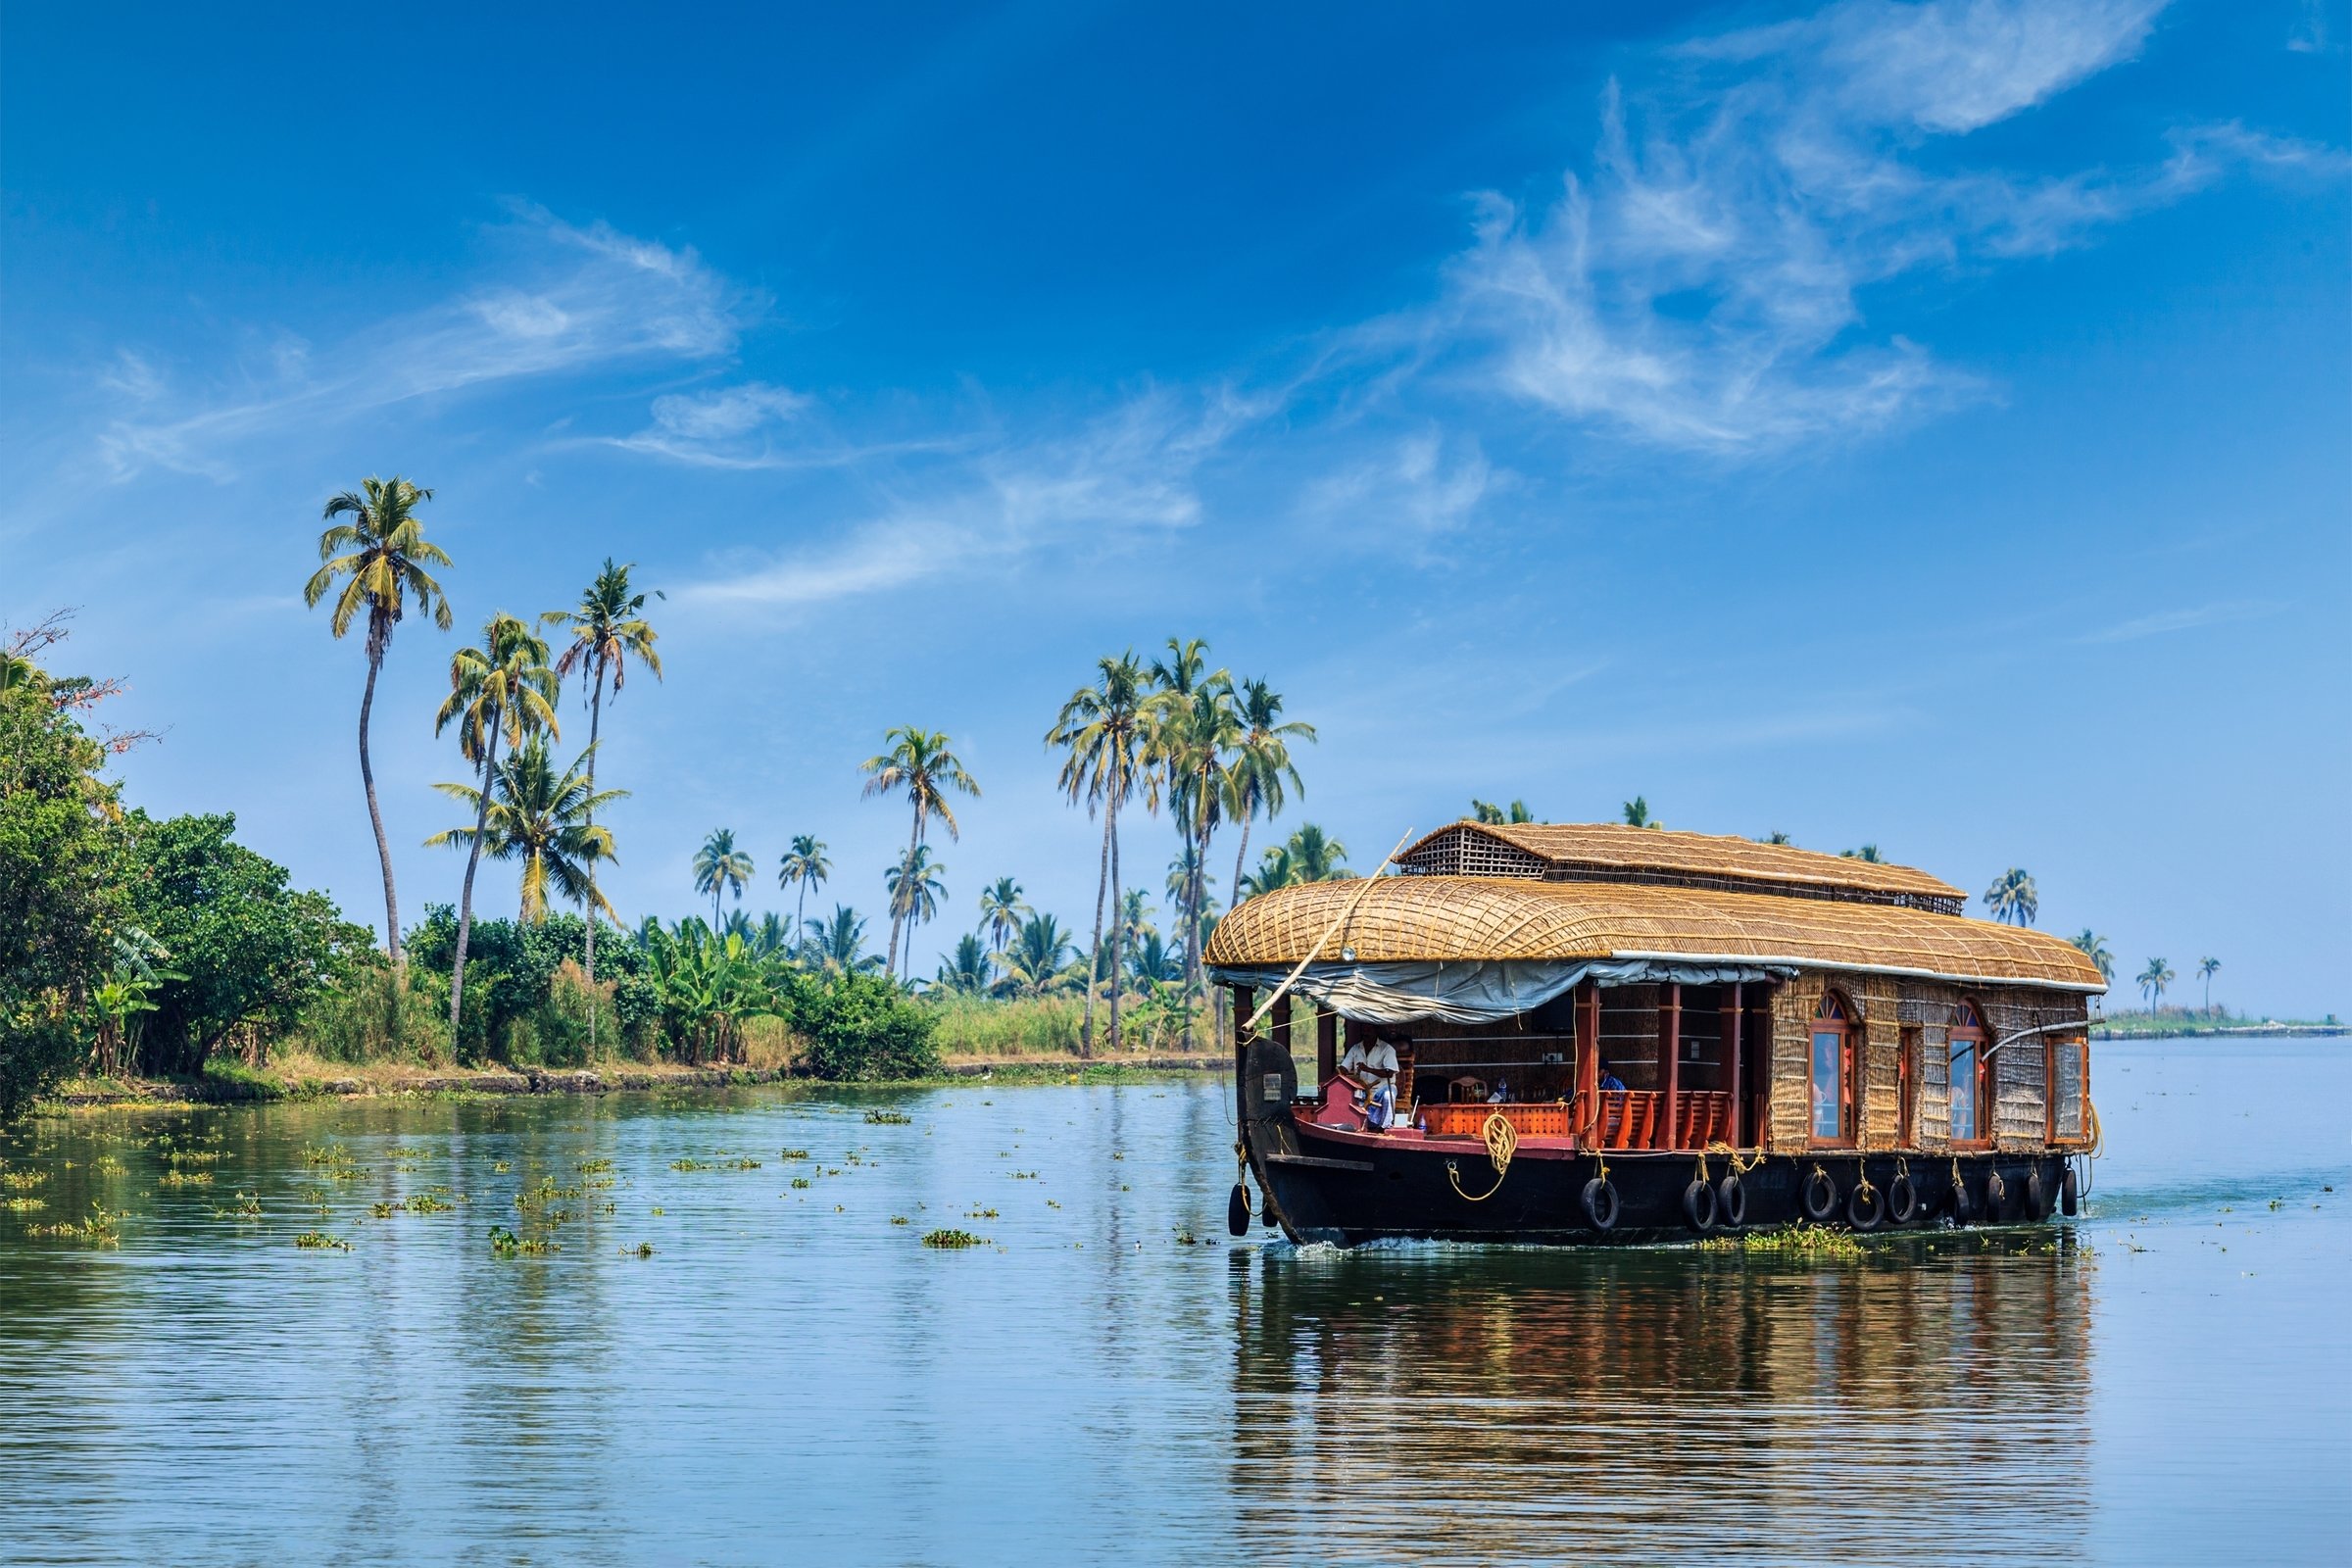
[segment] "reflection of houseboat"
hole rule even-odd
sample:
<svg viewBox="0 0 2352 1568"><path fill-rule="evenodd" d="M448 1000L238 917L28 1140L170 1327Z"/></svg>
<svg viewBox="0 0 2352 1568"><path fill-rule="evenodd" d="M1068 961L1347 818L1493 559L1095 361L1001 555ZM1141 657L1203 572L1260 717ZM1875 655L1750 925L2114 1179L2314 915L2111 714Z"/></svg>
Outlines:
<svg viewBox="0 0 2352 1568"><path fill-rule="evenodd" d="M1607 825L1491 825L1458 822L1401 852L1396 876L1290 887L1247 901L1221 922L1206 953L1215 979L1233 989L1242 1147L1270 1217L1295 1239L1356 1242L1389 1236L1559 1242L1640 1239L1808 1221L1855 1226L2039 1220L2075 1197L2069 1156L2091 1146L2086 1007L2105 984L2084 955L2050 935L1964 918L1960 890L1918 870L1733 839ZM1386 1042L1398 1055L1395 1121L1376 1131L1339 1069L1344 1044ZM1299 1027L1313 1033L1313 1090L1301 1096L1292 1045Z"/></svg>

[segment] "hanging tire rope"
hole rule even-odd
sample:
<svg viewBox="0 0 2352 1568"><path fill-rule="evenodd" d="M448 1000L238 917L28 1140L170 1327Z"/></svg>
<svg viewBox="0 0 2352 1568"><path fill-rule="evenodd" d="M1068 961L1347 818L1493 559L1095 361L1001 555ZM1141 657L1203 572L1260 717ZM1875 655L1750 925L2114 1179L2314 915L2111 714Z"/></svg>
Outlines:
<svg viewBox="0 0 2352 1568"><path fill-rule="evenodd" d="M1481 1129L1490 1161L1495 1173L1494 1182L1486 1193L1472 1196L1463 1188L1455 1160L1446 1160L1446 1170L1456 1193L1468 1201L1482 1201L1492 1197L1502 1185L1516 1149L1517 1137L1512 1123L1499 1111L1493 1111Z"/></svg>

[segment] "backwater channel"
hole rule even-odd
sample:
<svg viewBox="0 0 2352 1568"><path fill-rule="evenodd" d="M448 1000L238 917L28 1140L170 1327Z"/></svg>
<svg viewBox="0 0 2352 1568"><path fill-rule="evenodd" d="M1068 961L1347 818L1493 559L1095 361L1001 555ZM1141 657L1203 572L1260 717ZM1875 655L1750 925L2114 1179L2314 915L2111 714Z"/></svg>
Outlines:
<svg viewBox="0 0 2352 1568"><path fill-rule="evenodd" d="M311 1103L32 1119L0 1137L0 1550L6 1562L1763 1562L2337 1561L2352 1524L2352 1359L2343 1323L2352 1271L2352 1053L2342 1041L2101 1043L2093 1071L2106 1147L2082 1219L2043 1230L1884 1241L1863 1263L1801 1263L1685 1248L1587 1252L1400 1245L1347 1252L1223 1235L1232 1157L1228 1084L1207 1075L1107 1085ZM34 1234L97 1203L120 1212L118 1246ZM493 1225L561 1250L496 1256ZM987 1238L966 1251L921 1245L941 1227Z"/></svg>

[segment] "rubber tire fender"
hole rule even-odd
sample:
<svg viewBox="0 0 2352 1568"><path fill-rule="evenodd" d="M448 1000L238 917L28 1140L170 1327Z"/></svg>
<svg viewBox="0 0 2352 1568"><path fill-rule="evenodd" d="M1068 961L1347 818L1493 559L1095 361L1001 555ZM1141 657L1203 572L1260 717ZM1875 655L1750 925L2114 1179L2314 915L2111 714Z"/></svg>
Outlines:
<svg viewBox="0 0 2352 1568"><path fill-rule="evenodd" d="M1987 1221L1996 1223L2001 1220L2008 1197L2008 1186L1997 1169L1987 1171L1984 1192L1984 1216Z"/></svg>
<svg viewBox="0 0 2352 1568"><path fill-rule="evenodd" d="M1244 1185L1237 1181L1232 1188L1229 1200L1227 1216L1229 1233L1236 1238L1248 1236L1250 1229L1250 1214L1248 1197Z"/></svg>
<svg viewBox="0 0 2352 1568"><path fill-rule="evenodd" d="M2061 1184L2061 1210L2068 1218L2078 1215L2080 1204L2080 1195L2078 1175L2074 1165L2071 1161L2065 1166Z"/></svg>
<svg viewBox="0 0 2352 1568"><path fill-rule="evenodd" d="M2029 1172L2026 1183L2026 1201L2029 1214L2035 1222L2046 1220L2050 1213L2047 1183L2040 1167L2037 1163Z"/></svg>
<svg viewBox="0 0 2352 1568"><path fill-rule="evenodd" d="M1873 1231L1886 1219L1886 1204L1884 1195L1877 1189L1858 1182L1848 1195L1845 1209L1848 1226L1858 1232Z"/></svg>
<svg viewBox="0 0 2352 1568"><path fill-rule="evenodd" d="M1614 1185L1605 1178L1596 1176L1586 1183L1581 1196L1581 1204L1588 1223L1596 1232L1605 1233L1613 1229L1619 1217L1620 1201Z"/></svg>
<svg viewBox="0 0 2352 1568"><path fill-rule="evenodd" d="M1802 1190L1801 1204L1805 1217L1815 1224L1827 1223L1838 1211L1838 1197L1835 1182L1825 1171L1817 1170L1808 1176Z"/></svg>
<svg viewBox="0 0 2352 1568"><path fill-rule="evenodd" d="M1973 1199L1963 1177L1955 1175L1950 1188L1949 1204L1951 1216L1955 1224L1967 1224L1971 1219L1975 1209Z"/></svg>
<svg viewBox="0 0 2352 1568"><path fill-rule="evenodd" d="M1718 1214L1720 1223L1727 1228L1736 1229L1743 1227L1745 1215L1745 1197L1743 1180L1735 1172L1726 1175L1717 1183Z"/></svg>
<svg viewBox="0 0 2352 1568"><path fill-rule="evenodd" d="M1681 1202L1687 1220L1692 1230L1703 1236L1713 1231L1718 1221L1719 1203L1715 1188L1703 1179L1694 1179L1687 1186Z"/></svg>
<svg viewBox="0 0 2352 1568"><path fill-rule="evenodd" d="M1909 1226L1920 1217L1921 1207L1918 1191L1909 1174L1899 1173L1890 1180L1886 1192L1886 1217L1889 1224L1898 1227Z"/></svg>

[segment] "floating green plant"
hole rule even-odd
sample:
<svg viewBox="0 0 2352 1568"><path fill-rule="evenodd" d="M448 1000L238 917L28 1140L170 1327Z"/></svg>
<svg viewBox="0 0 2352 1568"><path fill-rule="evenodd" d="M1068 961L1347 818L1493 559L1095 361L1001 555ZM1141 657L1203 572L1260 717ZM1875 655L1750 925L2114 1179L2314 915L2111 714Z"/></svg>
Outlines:
<svg viewBox="0 0 2352 1568"><path fill-rule="evenodd" d="M864 1121L869 1124L882 1125L910 1125L912 1120L910 1116L901 1112L883 1109L870 1109L865 1112Z"/></svg>
<svg viewBox="0 0 2352 1568"><path fill-rule="evenodd" d="M810 1188L813 1184L809 1178L802 1177L795 1177L791 1179L790 1186L796 1190L805 1190Z"/></svg>
<svg viewBox="0 0 2352 1568"><path fill-rule="evenodd" d="M159 1179L159 1186L167 1188L209 1185L214 1182L214 1174L208 1171L185 1171L177 1169L169 1169Z"/></svg>
<svg viewBox="0 0 2352 1568"><path fill-rule="evenodd" d="M1011 1173L1012 1178L1018 1180L1034 1180L1039 1179L1039 1173L1034 1170L1025 1171L1017 1170Z"/></svg>
<svg viewBox="0 0 2352 1568"><path fill-rule="evenodd" d="M1862 1258L1868 1250L1862 1242L1848 1232L1802 1224L1784 1229L1710 1238L1697 1244L1699 1250L1715 1251L1740 1251L1751 1254L1787 1256L1825 1260L1850 1260Z"/></svg>
<svg viewBox="0 0 2352 1568"><path fill-rule="evenodd" d="M805 1149L783 1149L779 1154L779 1158L785 1161L802 1161L809 1158L809 1152Z"/></svg>
<svg viewBox="0 0 2352 1568"><path fill-rule="evenodd" d="M975 1207L964 1216L968 1219L995 1219L1000 1217L999 1211L995 1207L981 1208Z"/></svg>
<svg viewBox="0 0 2352 1568"><path fill-rule="evenodd" d="M295 1248L309 1250L338 1250L348 1251L352 1250L350 1241L312 1229L299 1234L292 1240Z"/></svg>
<svg viewBox="0 0 2352 1568"><path fill-rule="evenodd" d="M521 1237L502 1225L494 1225L489 1231L489 1240L493 1255L503 1258L548 1255L561 1250L560 1245L548 1239Z"/></svg>
<svg viewBox="0 0 2352 1568"><path fill-rule="evenodd" d="M217 1162L225 1156L219 1151L207 1151L175 1150L167 1154L168 1162L175 1165L184 1164L199 1164Z"/></svg>
<svg viewBox="0 0 2352 1568"><path fill-rule="evenodd" d="M658 1217L665 1216L665 1208L662 1206L653 1206L650 1211L653 1216Z"/></svg>
<svg viewBox="0 0 2352 1568"><path fill-rule="evenodd" d="M82 1240L105 1246L117 1246L120 1240L118 1222L120 1215L107 1209L101 1203L93 1202L90 1217L79 1223L69 1221L30 1228L29 1235Z"/></svg>
<svg viewBox="0 0 2352 1568"><path fill-rule="evenodd" d="M501 1160L493 1161L492 1172L501 1174L511 1173L513 1168L512 1160Z"/></svg>
<svg viewBox="0 0 2352 1568"><path fill-rule="evenodd" d="M323 1146L305 1146L302 1152L306 1163L322 1166L333 1166L354 1163L354 1157L345 1146L331 1143Z"/></svg>
<svg viewBox="0 0 2352 1568"><path fill-rule="evenodd" d="M608 1201L599 1206L597 1211L600 1215L611 1216L616 1212L616 1203Z"/></svg>
<svg viewBox="0 0 2352 1568"><path fill-rule="evenodd" d="M723 1162L722 1168L733 1170L750 1170L761 1168L760 1161L747 1157L737 1157Z"/></svg>
<svg viewBox="0 0 2352 1568"><path fill-rule="evenodd" d="M240 1220L257 1220L263 1217L263 1210L257 1194L241 1192L236 1195L236 1202L233 1208L214 1210L217 1218L232 1218Z"/></svg>
<svg viewBox="0 0 2352 1568"><path fill-rule="evenodd" d="M655 1247L649 1242L641 1242L633 1246L624 1246L618 1250L622 1256L634 1256L640 1259L650 1258L655 1255Z"/></svg>
<svg viewBox="0 0 2352 1568"><path fill-rule="evenodd" d="M46 1177L44 1172L28 1170L0 1172L0 1187L5 1187L13 1191L23 1192L40 1184Z"/></svg>
<svg viewBox="0 0 2352 1568"><path fill-rule="evenodd" d="M454 1203L430 1192L411 1196L403 1205L412 1213L431 1213L447 1211L455 1207Z"/></svg>
<svg viewBox="0 0 2352 1568"><path fill-rule="evenodd" d="M594 1175L613 1170L613 1162L611 1158L599 1157L579 1162L576 1167L577 1171L584 1175Z"/></svg>
<svg viewBox="0 0 2352 1568"><path fill-rule="evenodd" d="M675 1171L686 1172L704 1171L712 1168L710 1164L688 1157L671 1161L669 1168Z"/></svg>
<svg viewBox="0 0 2352 1568"><path fill-rule="evenodd" d="M903 1215L892 1215L889 1222L895 1226L905 1226L910 1223L909 1217Z"/></svg>
<svg viewBox="0 0 2352 1568"><path fill-rule="evenodd" d="M112 1154L104 1154L92 1162L91 1168L93 1172L106 1175L120 1175L125 1173L127 1168L123 1162Z"/></svg>
<svg viewBox="0 0 2352 1568"><path fill-rule="evenodd" d="M16 1213L28 1213L38 1211L46 1206L45 1200L35 1197L16 1197L0 1200L0 1211Z"/></svg>
<svg viewBox="0 0 2352 1568"><path fill-rule="evenodd" d="M371 1204L369 1210L371 1217L379 1219L387 1219L391 1217L395 1210L396 1205L389 1201L376 1201Z"/></svg>
<svg viewBox="0 0 2352 1568"><path fill-rule="evenodd" d="M955 1228L942 1228L925 1233L921 1238L922 1246L938 1249L963 1249L987 1245L987 1240L962 1229Z"/></svg>

